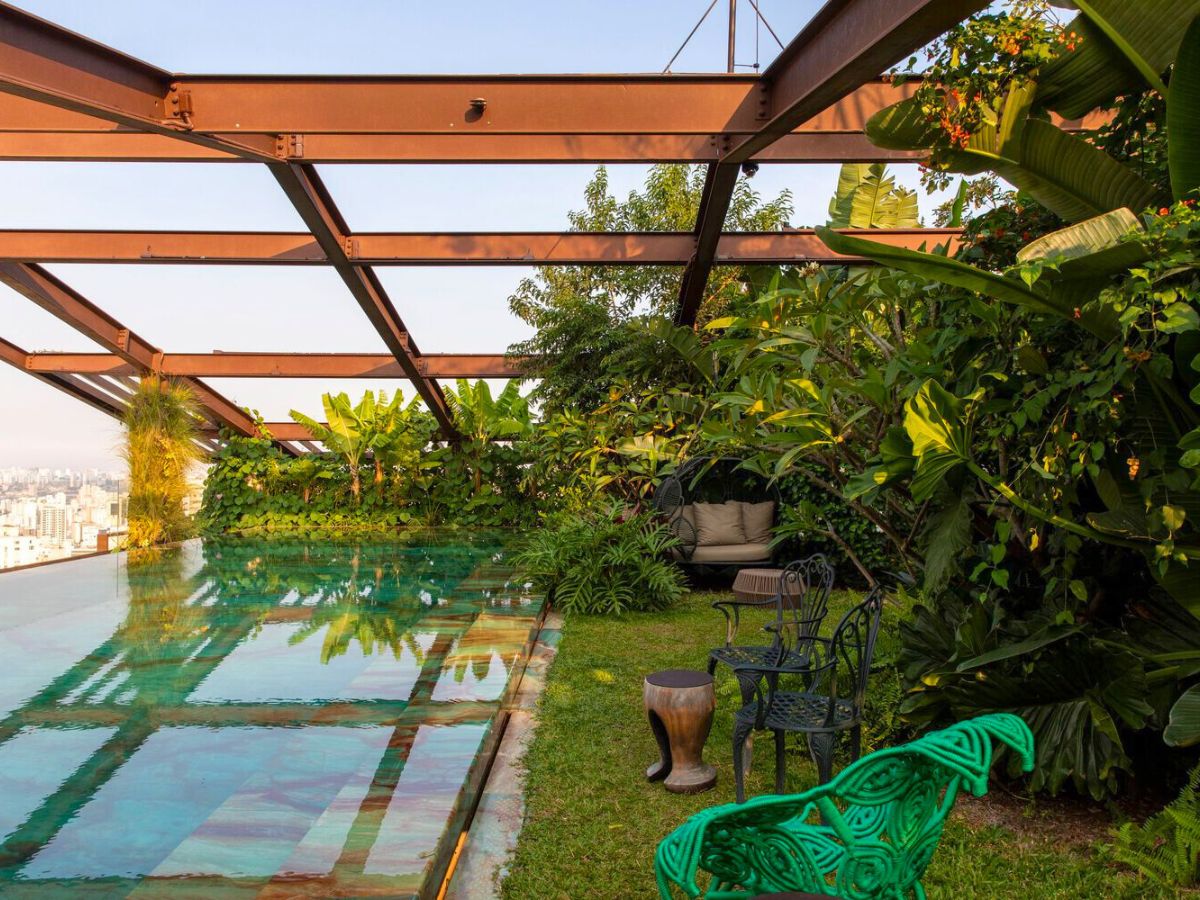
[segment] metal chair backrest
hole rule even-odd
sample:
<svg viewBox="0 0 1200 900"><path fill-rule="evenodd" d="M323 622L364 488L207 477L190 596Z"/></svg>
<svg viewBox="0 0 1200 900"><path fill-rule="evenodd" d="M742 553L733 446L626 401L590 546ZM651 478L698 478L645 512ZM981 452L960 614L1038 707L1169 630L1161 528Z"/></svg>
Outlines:
<svg viewBox="0 0 1200 900"><path fill-rule="evenodd" d="M830 646L831 659L834 663L833 674L830 680L831 708L838 698L839 682L851 685L852 696L844 698L852 703L856 717L861 713L865 698L867 683L880 623L884 596L882 589L877 587L871 591L863 601L845 614L835 630Z"/></svg>
<svg viewBox="0 0 1200 900"><path fill-rule="evenodd" d="M785 630L783 626L790 625L792 632L790 640L799 645L816 636L826 615L835 577L835 570L824 555L820 553L789 563L782 572L776 597L776 620L781 636ZM789 641L785 635L782 640Z"/></svg>

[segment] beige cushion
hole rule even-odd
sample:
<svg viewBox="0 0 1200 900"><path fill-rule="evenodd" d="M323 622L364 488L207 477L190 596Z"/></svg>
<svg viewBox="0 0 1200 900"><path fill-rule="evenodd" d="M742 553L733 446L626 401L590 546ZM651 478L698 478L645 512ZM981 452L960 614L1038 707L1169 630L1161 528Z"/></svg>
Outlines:
<svg viewBox="0 0 1200 900"><path fill-rule="evenodd" d="M765 543L743 543L734 545L721 545L697 546L690 559L692 563L742 563L766 561L772 557L769 545Z"/></svg>
<svg viewBox="0 0 1200 900"><path fill-rule="evenodd" d="M741 544L746 542L742 521L741 508L740 504L734 502L718 504L697 503L692 506L697 530L698 546L728 545Z"/></svg>
<svg viewBox="0 0 1200 900"><path fill-rule="evenodd" d="M758 503L744 502L740 503L742 514L743 528L747 543L769 543L772 539L772 528L774 521L775 504L772 500Z"/></svg>

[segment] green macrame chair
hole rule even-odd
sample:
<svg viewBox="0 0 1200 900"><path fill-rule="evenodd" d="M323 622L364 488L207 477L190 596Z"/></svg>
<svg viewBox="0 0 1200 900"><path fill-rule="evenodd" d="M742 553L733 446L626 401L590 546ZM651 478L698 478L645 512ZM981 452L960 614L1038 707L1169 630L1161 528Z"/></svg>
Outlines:
<svg viewBox="0 0 1200 900"><path fill-rule="evenodd" d="M1034 768L1033 736L1023 720L1011 714L989 714L931 733L907 744L874 752L849 765L830 781L796 795L764 795L740 804L721 805L695 814L660 843L656 852L656 876L661 897L672 898L672 883L688 896L722 900L778 892L799 891L854 900L895 900L926 897L920 880L938 845L945 821L963 783L976 797L985 794L995 741L1008 746L1020 758L1025 772ZM706 891L699 888L696 877L703 870L711 875Z"/></svg>

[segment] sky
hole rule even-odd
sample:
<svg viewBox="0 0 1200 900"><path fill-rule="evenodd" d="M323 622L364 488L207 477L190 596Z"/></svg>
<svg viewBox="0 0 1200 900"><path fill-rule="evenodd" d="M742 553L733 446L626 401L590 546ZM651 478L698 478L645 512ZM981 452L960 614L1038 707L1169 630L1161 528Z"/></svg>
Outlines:
<svg viewBox="0 0 1200 900"><path fill-rule="evenodd" d="M440 3L382 0L331 3L314 0L198 0L165 15L161 0L17 0L23 9L169 70L196 73L536 73L661 71L708 5L710 0L505 0L446 0ZM135 332L169 352L254 351L385 352L385 347L333 270L321 268L54 265L50 270ZM265 167L255 165L0 162L0 228L302 230L304 226ZM570 210L579 208L593 166L556 165L524 166L320 166L322 176L352 230L563 230ZM422 352L502 352L529 330L508 311L506 298L531 269L516 267L383 267L375 269ZM9 366L0 365L0 466L119 467L120 426L113 419ZM412 389L399 380L209 379L213 387L271 420L286 420L292 407L318 414L323 390ZM27 350L95 351L102 348L0 284L0 336ZM766 199L791 189L797 226L823 223L836 181L836 165L763 165L752 184ZM675 72L725 70L726 3L719 3L672 67ZM785 44L820 6L819 0L759 0L759 7ZM739 6L738 62L756 61L752 6L744 0ZM609 166L611 189L620 197L643 182L646 166ZM761 27L756 58L765 66L779 48ZM915 166L895 166L898 183L919 188ZM928 223L935 200L920 193L921 211Z"/></svg>

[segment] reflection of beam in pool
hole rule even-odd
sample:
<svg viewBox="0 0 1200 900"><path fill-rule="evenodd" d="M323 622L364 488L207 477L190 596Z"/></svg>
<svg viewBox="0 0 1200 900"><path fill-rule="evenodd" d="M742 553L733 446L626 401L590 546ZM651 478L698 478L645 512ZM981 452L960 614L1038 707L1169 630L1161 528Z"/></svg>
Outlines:
<svg viewBox="0 0 1200 900"><path fill-rule="evenodd" d="M78 768L31 815L0 844L0 883L10 882L17 875L16 870L32 857L64 827L92 796L145 741L155 731L155 726L143 715L134 715L125 724Z"/></svg>
<svg viewBox="0 0 1200 900"><path fill-rule="evenodd" d="M426 655L407 708L416 711L417 722L399 724L395 729L358 812L342 852L334 868L333 879L339 883L343 877L363 874L368 854L376 840L386 812L403 770L419 725L430 709L432 693L441 674L444 660L455 640L465 629L467 623L460 621L454 631L441 631Z"/></svg>

